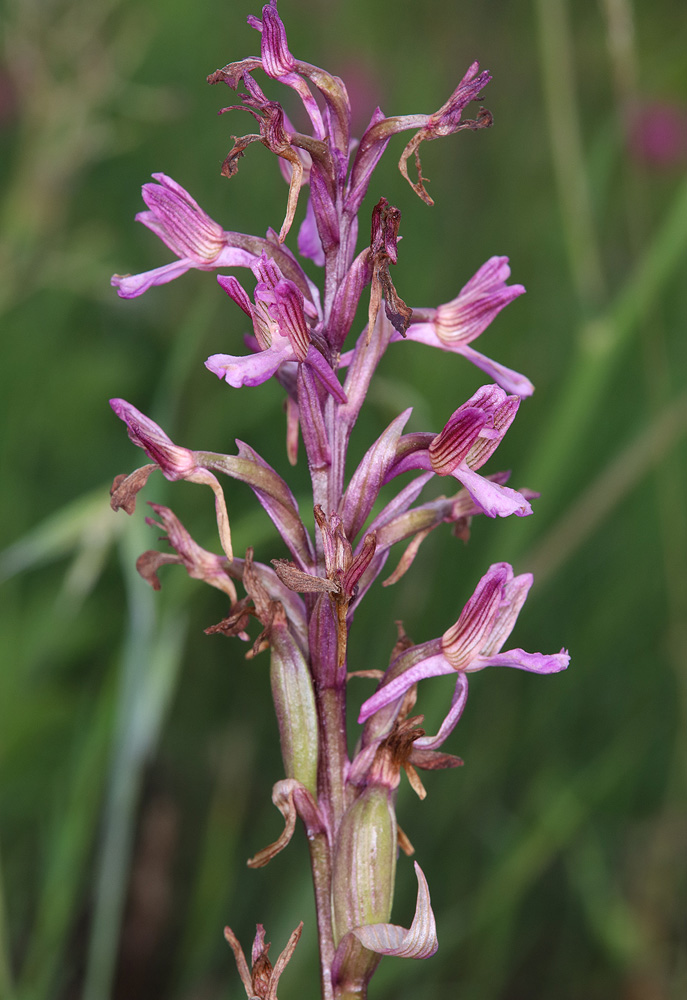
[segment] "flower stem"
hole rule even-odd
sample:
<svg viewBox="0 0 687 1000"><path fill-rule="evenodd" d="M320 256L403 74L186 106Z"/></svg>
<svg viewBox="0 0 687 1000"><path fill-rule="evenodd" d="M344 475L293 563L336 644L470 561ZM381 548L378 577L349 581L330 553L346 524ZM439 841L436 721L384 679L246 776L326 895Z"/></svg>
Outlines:
<svg viewBox="0 0 687 1000"><path fill-rule="evenodd" d="M345 716L345 690L327 687L316 691L316 698L320 731L320 799L329 813L329 824L332 838L334 838L346 807L344 780L347 758Z"/></svg>
<svg viewBox="0 0 687 1000"><path fill-rule="evenodd" d="M326 833L320 833L310 839L310 852L317 917L320 963L322 1000L333 1000L333 991L331 977L331 972L335 951L333 941L331 909L331 854Z"/></svg>

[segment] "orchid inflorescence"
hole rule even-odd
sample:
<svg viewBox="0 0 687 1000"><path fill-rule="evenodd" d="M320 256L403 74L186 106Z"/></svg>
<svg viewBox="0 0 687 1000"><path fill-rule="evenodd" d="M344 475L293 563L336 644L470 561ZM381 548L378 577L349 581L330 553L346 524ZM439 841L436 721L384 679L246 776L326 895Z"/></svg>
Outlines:
<svg viewBox="0 0 687 1000"><path fill-rule="evenodd" d="M289 187L286 214L279 233L270 228L264 238L224 230L172 179L161 173L142 187L147 210L136 217L160 237L178 259L153 271L111 279L121 297L133 298L190 270L249 269L256 281L251 295L234 275L217 274L218 284L248 317L247 354L212 354L205 366L232 387L256 386L274 377L286 392L286 454L294 465L301 436L312 482L314 523L303 517L287 481L245 442L237 441L236 455L197 451L174 444L158 425L125 400L111 399L111 406L152 462L113 483L112 506L133 513L137 494L154 470L212 488L222 555L201 549L169 508L151 505L173 551L143 553L138 570L157 590L160 565L180 562L189 574L223 591L230 601L225 619L205 631L247 639L253 617L263 627L248 655L269 649L271 682L286 776L273 788L273 801L286 820L283 835L248 861L253 868L265 864L289 843L299 818L305 827L312 860L324 998L363 998L382 954L424 959L436 952L437 940L427 881L417 862L417 913L407 930L390 922L398 850L414 851L396 822L395 799L402 769L420 798L426 793L416 770L454 768L463 762L440 749L457 724L467 700L469 673L495 664L543 674L564 670L570 660L566 651L548 655L504 648L533 580L529 573L516 576L508 563L490 565L457 620L440 637L415 645L400 627L387 670L351 670L347 658L348 633L357 607L379 576L395 542L409 543L386 585L407 573L425 536L444 523L466 540L471 517L530 516L535 492L507 487L508 472L481 474L533 387L528 379L475 351L471 344L524 288L508 282L508 258L490 257L452 301L435 309L410 309L396 291L389 268L397 259L400 211L382 198L372 211L370 243L357 254L358 214L374 169L393 134L412 130L398 166L418 195L430 204L418 155L422 142L491 125L491 114L482 108L472 120L461 117L491 78L473 63L446 103L433 114L386 117L378 107L359 141L350 140L350 106L343 80L292 56L275 0L248 21L261 35L261 54L223 67L207 79L238 92L239 106L255 118L257 132L236 138L221 171L231 178L251 142L260 142L278 157ZM408 339L468 359L492 379L453 411L440 431L403 433L411 411L403 410L371 445L353 473L346 477L347 446L378 363L389 346ZM247 483L275 525L290 555L267 564L233 554L229 517L219 474ZM276 998L277 982L301 934L297 927L274 969L267 957L264 928L258 925L250 970L234 933L225 929L248 997ZM445 673L456 676L454 695L436 734L427 736L414 712L419 681ZM295 131L280 104L267 98L253 75L257 69L297 92L311 126L311 135ZM352 676L378 678L377 691L360 708L361 734L351 758L346 742L346 687ZM297 239L299 256L324 269L321 291L286 244L305 187L308 201ZM419 494L436 475L457 479L458 492L421 503ZM362 294L369 285L368 322L351 347L346 344ZM408 471L415 475L378 509L381 489ZM415 157L417 181L408 176L409 157Z"/></svg>

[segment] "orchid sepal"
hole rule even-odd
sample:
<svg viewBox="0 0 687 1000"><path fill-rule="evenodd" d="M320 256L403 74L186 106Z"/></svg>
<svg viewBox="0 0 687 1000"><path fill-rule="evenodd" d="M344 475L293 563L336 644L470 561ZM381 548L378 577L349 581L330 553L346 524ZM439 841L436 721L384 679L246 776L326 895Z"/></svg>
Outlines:
<svg viewBox="0 0 687 1000"><path fill-rule="evenodd" d="M365 948L382 955L416 959L426 959L435 954L438 948L435 917L432 911L428 883L418 863L414 862L415 871L418 881L418 890L415 914L412 924L408 929L389 923L381 923L355 928L352 932Z"/></svg>

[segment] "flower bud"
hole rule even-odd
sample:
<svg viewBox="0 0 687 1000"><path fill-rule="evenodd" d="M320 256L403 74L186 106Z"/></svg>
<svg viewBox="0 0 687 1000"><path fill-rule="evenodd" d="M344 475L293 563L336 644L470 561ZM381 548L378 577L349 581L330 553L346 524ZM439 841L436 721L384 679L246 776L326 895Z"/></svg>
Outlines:
<svg viewBox="0 0 687 1000"><path fill-rule="evenodd" d="M380 960L380 955L361 942L353 932L360 928L385 926L390 917L395 879L397 847L397 826L391 789L381 784L369 784L348 808L341 822L334 858L332 880L332 920L334 944L338 946L332 970L332 978L340 996L365 996L368 983Z"/></svg>
<svg viewBox="0 0 687 1000"><path fill-rule="evenodd" d="M337 945L347 932L364 925L387 922L390 917L394 889L397 847L397 826L391 790L383 785L371 784L366 787L359 796L348 808L341 822L333 863L332 900L334 939Z"/></svg>
<svg viewBox="0 0 687 1000"><path fill-rule="evenodd" d="M275 621L270 629L271 659L270 673L272 693L279 726L283 761L287 778L293 778L300 782L315 796L317 791L318 741L317 716L312 681L307 663L286 625Z"/></svg>

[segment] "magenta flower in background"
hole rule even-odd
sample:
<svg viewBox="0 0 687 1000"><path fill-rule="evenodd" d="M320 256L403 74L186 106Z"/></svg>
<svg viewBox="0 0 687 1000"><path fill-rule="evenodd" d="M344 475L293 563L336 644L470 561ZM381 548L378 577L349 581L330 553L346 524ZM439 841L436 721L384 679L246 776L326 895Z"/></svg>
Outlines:
<svg viewBox="0 0 687 1000"><path fill-rule="evenodd" d="M687 107L666 101L644 101L630 111L628 142L630 154L637 161L649 167L667 169L684 167L687 162Z"/></svg>

